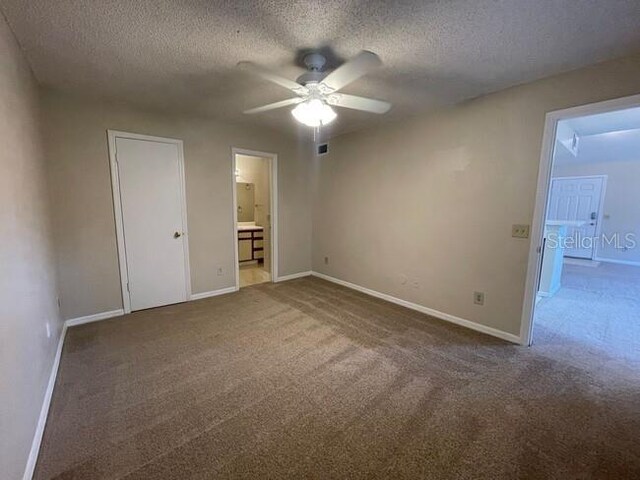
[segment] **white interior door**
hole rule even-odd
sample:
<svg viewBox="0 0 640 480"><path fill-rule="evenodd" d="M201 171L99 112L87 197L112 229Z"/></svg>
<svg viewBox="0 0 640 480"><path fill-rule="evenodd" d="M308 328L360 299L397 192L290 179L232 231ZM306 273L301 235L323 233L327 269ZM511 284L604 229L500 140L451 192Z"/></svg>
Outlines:
<svg viewBox="0 0 640 480"><path fill-rule="evenodd" d="M128 280L128 293L132 311L186 301L188 297L188 265L185 230L186 222L184 216L182 158L179 144L131 138L116 137L115 144L122 218L122 228Z"/></svg>
<svg viewBox="0 0 640 480"><path fill-rule="evenodd" d="M552 179L548 214L546 219L554 220L585 221L584 225L580 227L569 227L567 233L570 240L566 242L565 256L580 258L593 259L594 249L603 189L603 177L565 177Z"/></svg>

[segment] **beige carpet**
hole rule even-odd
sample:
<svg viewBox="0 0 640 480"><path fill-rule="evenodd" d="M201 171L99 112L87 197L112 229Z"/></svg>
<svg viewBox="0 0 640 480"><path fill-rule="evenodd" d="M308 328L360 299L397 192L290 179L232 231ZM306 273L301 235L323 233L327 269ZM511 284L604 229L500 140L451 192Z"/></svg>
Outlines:
<svg viewBox="0 0 640 480"><path fill-rule="evenodd" d="M129 316L69 329L35 478L93 479L108 478L145 479L235 478L402 479L640 479L640 375L619 362L573 348L567 353L560 344L541 344L531 349L514 346L317 279L307 278L289 282L248 287L235 294L137 313Z"/></svg>

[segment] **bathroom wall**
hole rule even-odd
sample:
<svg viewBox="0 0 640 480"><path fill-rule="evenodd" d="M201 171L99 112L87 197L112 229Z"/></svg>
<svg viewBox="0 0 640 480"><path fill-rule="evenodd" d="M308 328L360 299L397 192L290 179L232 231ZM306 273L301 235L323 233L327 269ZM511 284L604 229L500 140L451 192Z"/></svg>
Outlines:
<svg viewBox="0 0 640 480"><path fill-rule="evenodd" d="M236 167L243 181L249 182L254 184L255 192L255 201L254 218L257 225L265 227L263 233L264 259L264 270L271 272L271 231L270 182L269 159L267 158L243 155L237 155L236 160L237 164Z"/></svg>

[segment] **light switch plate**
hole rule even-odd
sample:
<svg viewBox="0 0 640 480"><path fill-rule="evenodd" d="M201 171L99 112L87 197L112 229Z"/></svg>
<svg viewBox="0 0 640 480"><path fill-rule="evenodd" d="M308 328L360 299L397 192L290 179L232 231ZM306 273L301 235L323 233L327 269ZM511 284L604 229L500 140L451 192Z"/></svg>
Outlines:
<svg viewBox="0 0 640 480"><path fill-rule="evenodd" d="M529 232L530 228L529 225L521 225L515 224L513 225L512 226L512 237L517 238L529 238Z"/></svg>
<svg viewBox="0 0 640 480"><path fill-rule="evenodd" d="M474 304L479 305L484 305L484 292L474 292Z"/></svg>

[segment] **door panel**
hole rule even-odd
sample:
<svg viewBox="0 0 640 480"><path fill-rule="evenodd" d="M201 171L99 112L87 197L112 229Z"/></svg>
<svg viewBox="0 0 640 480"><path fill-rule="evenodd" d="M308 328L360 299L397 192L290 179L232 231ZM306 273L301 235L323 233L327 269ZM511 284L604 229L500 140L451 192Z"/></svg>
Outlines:
<svg viewBox="0 0 640 480"><path fill-rule="evenodd" d="M577 177L573 178L552 178L549 208L547 219L552 220L585 221L584 225L580 227L569 227L567 235L575 244L574 248L568 242L564 252L564 256L592 259L594 254L595 238L599 213L603 183L603 177Z"/></svg>
<svg viewBox="0 0 640 480"><path fill-rule="evenodd" d="M125 247L131 309L136 310L187 301L185 246L186 238L183 231L182 204L183 191L179 152L177 144L124 138L116 138L116 150Z"/></svg>

